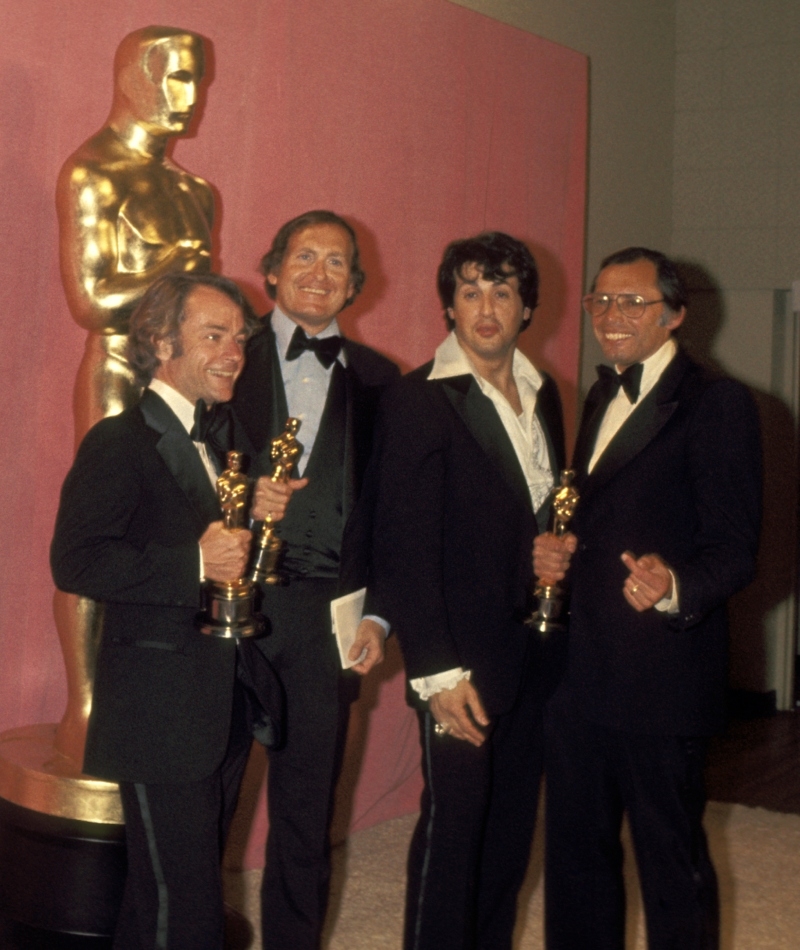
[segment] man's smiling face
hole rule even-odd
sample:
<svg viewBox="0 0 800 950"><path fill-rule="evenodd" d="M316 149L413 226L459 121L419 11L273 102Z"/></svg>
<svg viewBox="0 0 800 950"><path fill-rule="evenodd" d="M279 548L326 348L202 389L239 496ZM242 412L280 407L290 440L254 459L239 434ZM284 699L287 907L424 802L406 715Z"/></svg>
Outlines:
<svg viewBox="0 0 800 950"><path fill-rule="evenodd" d="M224 293L212 287L198 285L187 298L184 306L185 318L181 325L177 346L165 338L156 343L156 355L160 362L153 375L171 386L192 403L202 399L209 406L217 402L226 402L232 398L234 384L244 365L244 346L248 335L240 307Z"/></svg>
<svg viewBox="0 0 800 950"><path fill-rule="evenodd" d="M631 318L622 313L615 300L601 316L592 318L593 330L606 358L620 369L642 361L656 352L666 341L674 330L682 321L685 314L684 309L674 314L661 299L663 296L658 285L656 265L648 259L642 259L629 264L616 264L608 266L599 273L593 289L595 295L639 295L646 301L659 301L647 306L641 317Z"/></svg>
<svg viewBox="0 0 800 950"><path fill-rule="evenodd" d="M301 326L310 335L314 335L326 328L343 308L353 293L351 270L353 251L351 239L347 231L335 224L315 224L292 234L278 270L268 275L266 280L275 288L277 305L284 314Z"/></svg>

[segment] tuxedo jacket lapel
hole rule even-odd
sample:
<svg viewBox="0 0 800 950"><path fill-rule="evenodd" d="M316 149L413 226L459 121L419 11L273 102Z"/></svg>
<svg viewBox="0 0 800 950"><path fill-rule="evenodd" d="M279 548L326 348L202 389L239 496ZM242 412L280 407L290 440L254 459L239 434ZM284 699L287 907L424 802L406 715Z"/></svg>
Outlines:
<svg viewBox="0 0 800 950"><path fill-rule="evenodd" d="M334 364L315 448L321 447L331 440L338 441L338 434L343 433L342 512L345 523L355 505L358 492L358 462L357 455L359 451L358 424L358 414L361 409L363 387L350 362L346 368L337 360ZM346 351L347 340L343 343Z"/></svg>
<svg viewBox="0 0 800 950"><path fill-rule="evenodd" d="M357 470L356 455L358 448L358 443L356 432L355 405L362 386L349 363L344 372L344 441L343 492L342 503L343 517L345 524L355 504L358 490L356 475Z"/></svg>
<svg viewBox="0 0 800 950"><path fill-rule="evenodd" d="M279 362L275 335L271 325L271 313L264 318L264 328L250 340L247 352L247 373L243 374L237 385L235 404L236 414L245 432L253 453L258 460L257 469L262 474L268 474L273 470L270 457L271 441L283 431L288 417L288 407ZM302 431L299 438L302 443Z"/></svg>
<svg viewBox="0 0 800 950"><path fill-rule="evenodd" d="M271 448L271 439L276 437L284 431L286 422L289 416L287 401L281 371L276 339L270 323L268 331L272 343L269 347L269 359L265 368L270 393L269 402L271 410L269 414L263 412L259 414L269 422L268 440Z"/></svg>
<svg viewBox="0 0 800 950"><path fill-rule="evenodd" d="M146 424L159 435L156 448L174 478L201 520L209 522L220 518L219 504L205 467L195 446L181 423L164 401L155 393L148 389L144 393L139 405Z"/></svg>
<svg viewBox="0 0 800 950"><path fill-rule="evenodd" d="M620 428L599 459L591 473L582 479L582 494L584 498L604 485L624 466L637 456L656 436L673 414L678 405L675 395L676 390L684 376L688 365L685 356L679 352L664 372L656 385ZM580 447L583 454L580 462L582 473L586 472L607 403L602 399L587 422L585 442Z"/></svg>
<svg viewBox="0 0 800 950"><path fill-rule="evenodd" d="M608 404L603 388L599 382L593 385L588 394L585 404L573 455L572 466L576 473L576 482L581 483L586 477L589 464L602 420Z"/></svg>
<svg viewBox="0 0 800 950"><path fill-rule="evenodd" d="M546 439L551 469L557 483L560 472L565 468L563 417L558 389L552 379L547 375L538 393L535 413L542 427Z"/></svg>
<svg viewBox="0 0 800 950"><path fill-rule="evenodd" d="M529 489L512 444L491 400L483 394L471 375L463 375L441 379L441 385L448 399L482 449L501 471L508 486L528 510L532 508Z"/></svg>

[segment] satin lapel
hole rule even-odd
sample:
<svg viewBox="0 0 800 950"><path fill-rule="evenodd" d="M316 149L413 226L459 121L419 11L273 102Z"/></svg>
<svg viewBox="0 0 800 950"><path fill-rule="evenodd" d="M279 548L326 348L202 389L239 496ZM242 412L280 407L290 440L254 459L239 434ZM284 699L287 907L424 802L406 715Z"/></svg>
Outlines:
<svg viewBox="0 0 800 950"><path fill-rule="evenodd" d="M269 439L275 438L283 432L289 413L286 395L282 377L280 362L277 350L276 338L270 324L269 331L271 338L271 344L269 348L269 367L267 371L268 375L270 399L269 414L270 430Z"/></svg>
<svg viewBox="0 0 800 950"><path fill-rule="evenodd" d="M538 393L536 404L536 415L540 422L546 438L551 469L557 479L560 472L565 466L563 419L558 391L551 377L546 377L543 384Z"/></svg>
<svg viewBox="0 0 800 950"><path fill-rule="evenodd" d="M257 458L256 471L260 474L271 474L274 466L271 457L272 441L284 431L289 412L277 348L277 341L271 326L271 314L266 317L267 324L263 332L265 337L262 344L256 369L262 376L258 387L263 399L256 405L252 406L252 411L258 413L258 418L253 420L258 432L258 441L255 443L259 450ZM299 431L299 440L302 445L302 431ZM264 396L267 401L266 406L263 401Z"/></svg>
<svg viewBox="0 0 800 950"><path fill-rule="evenodd" d="M588 467L599 430L608 402L604 397L603 388L596 382L590 390L585 403L572 460L572 468L576 473L576 480L579 484L586 478Z"/></svg>
<svg viewBox="0 0 800 950"><path fill-rule="evenodd" d="M356 502L357 492L356 476L357 470L357 454L359 447L357 443L356 428L356 407L362 387L349 362L344 372L345 386L345 396L344 417L345 421L344 440L343 492L342 503L344 524L346 522Z"/></svg>
<svg viewBox="0 0 800 950"><path fill-rule="evenodd" d="M592 471L583 482L583 495L598 489L640 453L653 439L673 414L678 405L674 394L685 374L688 363L683 354L679 353L665 371L657 384L621 427L605 450Z"/></svg>
<svg viewBox="0 0 800 950"><path fill-rule="evenodd" d="M260 462L266 465L262 472L271 472L270 448L272 439L283 431L288 414L287 403L277 351L276 338L271 326L271 313L264 318L265 326L249 343L245 370L237 385L235 404L236 413Z"/></svg>
<svg viewBox="0 0 800 950"><path fill-rule="evenodd" d="M514 449L497 412L491 400L483 394L471 375L465 375L446 378L439 381L450 402L482 449L503 474L505 481L520 501L528 510L532 509L529 490Z"/></svg>
<svg viewBox="0 0 800 950"><path fill-rule="evenodd" d="M139 405L146 424L161 436L155 447L202 522L208 523L220 517L219 504L208 475L196 448L178 419L160 397L150 390L145 390Z"/></svg>

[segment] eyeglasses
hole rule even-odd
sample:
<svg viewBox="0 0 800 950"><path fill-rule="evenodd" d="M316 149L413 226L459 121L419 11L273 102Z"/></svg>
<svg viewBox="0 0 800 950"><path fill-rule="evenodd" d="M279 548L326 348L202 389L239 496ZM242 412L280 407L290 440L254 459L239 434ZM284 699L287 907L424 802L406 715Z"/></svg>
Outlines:
<svg viewBox="0 0 800 950"><path fill-rule="evenodd" d="M656 300L646 301L641 295L621 293L622 294L588 294L582 300L583 308L590 317L594 319L601 317L608 311L612 303L616 302L618 308L624 316L633 319L641 318L644 314L647 307L657 303L664 302L664 297Z"/></svg>

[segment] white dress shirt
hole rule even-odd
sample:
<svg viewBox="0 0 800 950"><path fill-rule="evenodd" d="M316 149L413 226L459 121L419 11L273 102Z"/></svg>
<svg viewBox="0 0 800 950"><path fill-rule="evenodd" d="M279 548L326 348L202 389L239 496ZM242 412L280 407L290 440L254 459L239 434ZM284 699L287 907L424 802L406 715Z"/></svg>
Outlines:
<svg viewBox="0 0 800 950"><path fill-rule="evenodd" d="M538 392L543 382L542 376L524 355L516 348L513 355L512 372L523 409L519 416L503 394L477 372L459 343L454 330L436 350L433 366L428 379L442 379L464 375L472 375L484 395L492 401L513 447L528 486L534 513L545 502L554 484L546 438L540 422L535 413ZM458 667L435 675L412 679L410 684L423 701L443 689L452 689L461 679L470 679L471 671Z"/></svg>
<svg viewBox="0 0 800 950"><path fill-rule="evenodd" d="M289 416L299 419L302 423L298 438L304 449L296 467L299 478L303 475L318 435L334 364L326 369L313 351L305 350L295 360L286 360L286 353L297 325L276 306L272 314L272 326L275 333L280 367L285 391ZM326 328L316 335L317 340L342 335L335 317ZM346 366L346 355L343 348L337 358L341 365Z"/></svg>

